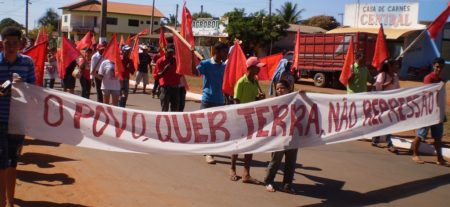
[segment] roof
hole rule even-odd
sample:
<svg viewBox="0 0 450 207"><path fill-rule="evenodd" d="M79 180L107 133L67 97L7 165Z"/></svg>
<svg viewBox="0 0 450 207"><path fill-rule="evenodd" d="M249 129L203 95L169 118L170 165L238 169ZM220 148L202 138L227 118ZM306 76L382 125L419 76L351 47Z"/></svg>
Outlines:
<svg viewBox="0 0 450 207"><path fill-rule="evenodd" d="M411 29L396 29L384 28L384 32L386 36L387 39L397 39L400 37L405 36L414 32L417 31L424 30L422 29L417 29L419 28ZM332 33L330 34L337 33L345 33L364 32L378 34L379 28L357 28L348 27L344 28L337 28L329 31L326 33Z"/></svg>
<svg viewBox="0 0 450 207"><path fill-rule="evenodd" d="M108 13L128 14L146 16L151 16L153 7L151 6L125 3L115 2L108 1L107 5L107 9ZM83 0L78 2L64 6L58 9L65 9L71 11L82 11L97 12L101 12L101 2L94 0ZM156 7L154 10L155 17L165 17Z"/></svg>
<svg viewBox="0 0 450 207"><path fill-rule="evenodd" d="M303 25L293 24L289 24L289 29L288 27L287 32L297 32L299 29L301 33L311 34L318 33L325 33L328 31L319 27Z"/></svg>

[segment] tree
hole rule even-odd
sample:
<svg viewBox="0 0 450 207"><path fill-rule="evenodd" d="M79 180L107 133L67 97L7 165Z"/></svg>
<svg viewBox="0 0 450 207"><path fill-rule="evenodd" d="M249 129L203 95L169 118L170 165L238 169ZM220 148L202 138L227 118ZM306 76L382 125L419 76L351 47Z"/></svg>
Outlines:
<svg viewBox="0 0 450 207"><path fill-rule="evenodd" d="M313 26L320 27L326 30L331 30L338 27L340 25L333 16L320 15L318 16L314 16L309 18L302 22L303 25Z"/></svg>
<svg viewBox="0 0 450 207"><path fill-rule="evenodd" d="M245 9L239 9L235 8L233 11L225 13L224 16L229 17L229 23L226 30L229 35L230 39L238 38L243 41L243 49L247 51L253 50L257 47L266 47L270 45L271 40L276 41L283 37L287 35L286 31L289 26L281 16L275 16L269 17L265 11L261 11L253 13L248 15L245 13Z"/></svg>
<svg viewBox="0 0 450 207"><path fill-rule="evenodd" d="M193 12L192 17L194 20L200 18L210 18L214 17L209 13L207 12L204 12L200 13L194 13Z"/></svg>
<svg viewBox="0 0 450 207"><path fill-rule="evenodd" d="M175 15L171 14L169 14L169 18L166 18L166 16L163 20L163 24L166 25L173 25L171 26L175 25L175 21L177 24L178 25L179 25L179 21L177 20L176 19Z"/></svg>
<svg viewBox="0 0 450 207"><path fill-rule="evenodd" d="M20 28L20 29L24 29L23 25L20 24L14 20L10 18L5 18L0 21L0 31L4 29L3 28L10 26L14 26Z"/></svg>
<svg viewBox="0 0 450 207"><path fill-rule="evenodd" d="M285 2L284 5L282 5L280 9L276 9L276 11L278 14L278 15L282 16L285 21L290 24L297 24L300 22L301 14L304 10L305 9L302 9L298 10L297 5L298 7L297 3L287 2Z"/></svg>
<svg viewBox="0 0 450 207"><path fill-rule="evenodd" d="M50 26L50 25L54 28L58 28L58 22L60 17L59 16L52 8L48 8L44 15L41 17L40 17L38 21L41 26Z"/></svg>

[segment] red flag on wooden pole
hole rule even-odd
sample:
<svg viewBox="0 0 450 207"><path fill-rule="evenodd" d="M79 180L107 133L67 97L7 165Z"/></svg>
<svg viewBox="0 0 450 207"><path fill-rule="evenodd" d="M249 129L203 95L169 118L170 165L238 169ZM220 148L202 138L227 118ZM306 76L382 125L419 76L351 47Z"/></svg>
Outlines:
<svg viewBox="0 0 450 207"><path fill-rule="evenodd" d="M351 68L354 62L354 51L353 38L351 38L345 59L344 63L339 80L345 86L349 85L348 84L348 81L350 78L352 74L352 70Z"/></svg>
<svg viewBox="0 0 450 207"><path fill-rule="evenodd" d="M131 44L131 38L129 34L126 40L126 44L129 45Z"/></svg>
<svg viewBox="0 0 450 207"><path fill-rule="evenodd" d="M383 27L381 24L380 27L377 37L374 54L372 62L372 66L378 70L379 72L381 69L381 68L383 61L387 59L389 57L389 53L384 35L384 32Z"/></svg>
<svg viewBox="0 0 450 207"><path fill-rule="evenodd" d="M59 55L60 57L58 58L59 62L58 62L60 78L64 78L66 72L66 68L75 60L82 55L80 53L76 48L75 45L73 45L63 34L62 38L61 49L60 47Z"/></svg>
<svg viewBox="0 0 450 207"><path fill-rule="evenodd" d="M39 30L38 35L35 42L34 41L34 46L35 46L42 42L47 41L48 41L48 36L46 31L45 26L42 26Z"/></svg>
<svg viewBox="0 0 450 207"><path fill-rule="evenodd" d="M439 34L443 29L444 25L445 25L450 14L450 2L449 2L446 9L428 26L428 31L432 39L436 39Z"/></svg>
<svg viewBox="0 0 450 207"><path fill-rule="evenodd" d="M246 59L245 55L240 46L238 42L236 41L228 57L228 61L225 70L224 78L222 87L223 93L233 96L234 94L234 87L236 82L245 74L247 70L246 63Z"/></svg>
<svg viewBox="0 0 450 207"><path fill-rule="evenodd" d="M24 54L25 55L30 56L33 61L35 68L36 82L35 84L39 86L43 86L44 66L46 58L47 47L48 41L43 41L27 50Z"/></svg>
<svg viewBox="0 0 450 207"><path fill-rule="evenodd" d="M125 43L123 35L121 35L121 37L120 41L119 46L121 46L125 45Z"/></svg>
<svg viewBox="0 0 450 207"><path fill-rule="evenodd" d="M162 27L160 27L159 45L159 49L160 57L166 56L165 55L165 50L168 44L168 43L165 37L164 32L164 28Z"/></svg>
<svg viewBox="0 0 450 207"><path fill-rule="evenodd" d="M187 41L191 46L195 46L195 40L193 35L192 26L192 17L190 12L187 8L186 6L186 2L184 2L182 13L182 15L181 28L180 33L183 38L187 40Z"/></svg>
<svg viewBox="0 0 450 207"><path fill-rule="evenodd" d="M260 68L260 72L258 74L258 80L271 80L271 77L273 77L273 75L278 65L278 64L283 57L283 55L282 53L278 53L269 56L263 57L259 59L261 63L265 63L266 65Z"/></svg>
<svg viewBox="0 0 450 207"><path fill-rule="evenodd" d="M93 44L92 40L93 38L93 32L92 34L89 30L85 35L77 44L76 48L79 50L81 50L85 48L91 48Z"/></svg>
<svg viewBox="0 0 450 207"><path fill-rule="evenodd" d="M120 52L117 40L117 36L118 35L114 34L111 39L104 52L103 57L104 57L109 60L115 64L115 76L121 80L123 80L123 73L122 73L124 69L120 55Z"/></svg>
<svg viewBox="0 0 450 207"><path fill-rule="evenodd" d="M299 58L300 42L300 30L298 30L296 35L296 39L294 52L293 63L292 69L296 69L298 66L299 62Z"/></svg>
<svg viewBox="0 0 450 207"><path fill-rule="evenodd" d="M180 38L178 33L174 33L173 37L173 41L175 46L175 55L177 66L177 73L181 75L193 75L192 70L192 68L199 64L200 60L194 55L194 53L191 49L187 44L189 43L182 41L184 40Z"/></svg>
<svg viewBox="0 0 450 207"><path fill-rule="evenodd" d="M133 62L134 68L136 70L138 69L139 61L139 37L138 37L136 38L135 39L135 40L133 44L132 50L130 54L130 58Z"/></svg>

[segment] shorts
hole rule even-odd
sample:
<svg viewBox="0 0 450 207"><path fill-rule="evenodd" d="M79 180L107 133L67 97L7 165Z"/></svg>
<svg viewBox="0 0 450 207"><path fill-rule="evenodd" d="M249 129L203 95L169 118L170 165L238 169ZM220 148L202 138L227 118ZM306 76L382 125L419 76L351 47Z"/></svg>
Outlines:
<svg viewBox="0 0 450 207"><path fill-rule="evenodd" d="M136 80L136 85L139 85L142 79L144 85L145 85L149 84L149 80L148 73L143 73L145 72L138 71L136 75L135 82Z"/></svg>
<svg viewBox="0 0 450 207"><path fill-rule="evenodd" d="M108 95L116 96L120 96L120 90L114 90L102 89L102 92L104 96L110 96Z"/></svg>
<svg viewBox="0 0 450 207"><path fill-rule="evenodd" d="M0 169L6 169L11 167L15 168L17 167L18 159L20 155L24 140L24 135L16 135L8 134L8 126L4 124L0 124Z"/></svg>
<svg viewBox="0 0 450 207"><path fill-rule="evenodd" d="M443 122L442 122L435 125L430 126L421 128L417 130L417 137L418 137L424 141L427 138L428 130L431 129L431 132L432 138L440 140L443 136L444 129L443 124Z"/></svg>

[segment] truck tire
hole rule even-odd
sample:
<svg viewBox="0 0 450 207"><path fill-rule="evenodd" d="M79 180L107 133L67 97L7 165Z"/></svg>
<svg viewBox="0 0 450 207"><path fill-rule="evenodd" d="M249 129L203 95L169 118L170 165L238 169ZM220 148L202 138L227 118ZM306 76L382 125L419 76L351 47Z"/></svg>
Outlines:
<svg viewBox="0 0 450 207"><path fill-rule="evenodd" d="M316 73L313 78L314 82L314 85L318 87L325 87L327 82L327 79L325 74L320 72L318 73Z"/></svg>

